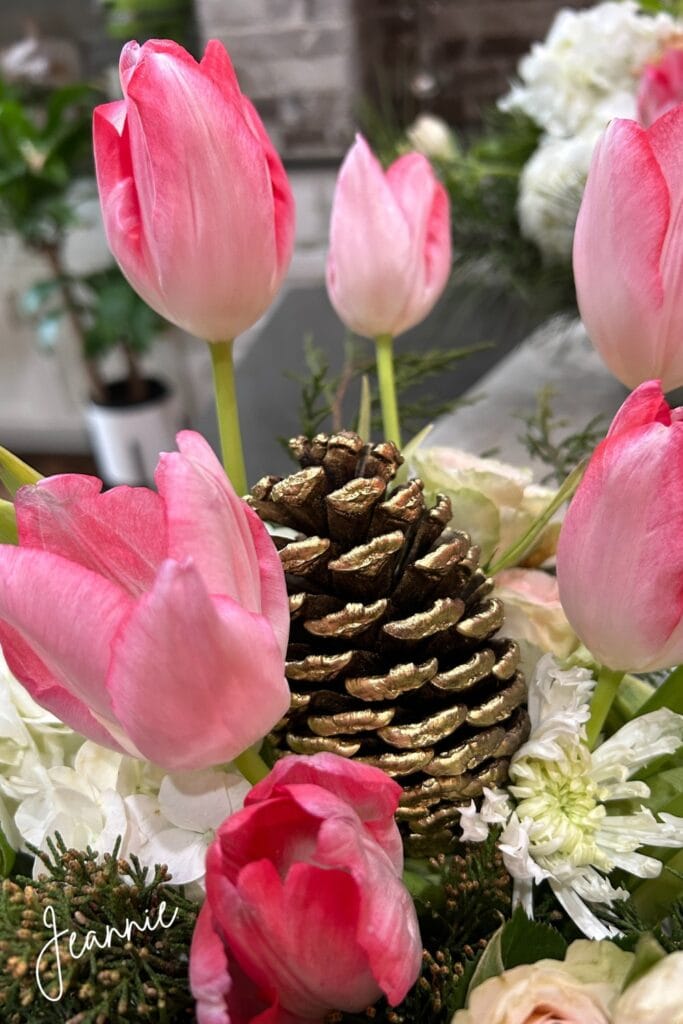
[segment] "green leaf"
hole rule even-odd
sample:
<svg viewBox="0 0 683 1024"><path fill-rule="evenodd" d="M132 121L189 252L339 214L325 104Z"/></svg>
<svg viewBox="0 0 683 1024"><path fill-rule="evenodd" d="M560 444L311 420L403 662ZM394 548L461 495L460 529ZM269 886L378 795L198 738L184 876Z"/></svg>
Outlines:
<svg viewBox="0 0 683 1024"><path fill-rule="evenodd" d="M683 714L683 665L673 671L664 682L640 708L634 717L638 717L663 707L668 708L679 714Z"/></svg>
<svg viewBox="0 0 683 1024"><path fill-rule="evenodd" d="M553 499L520 540L513 545L492 565L486 570L489 575L494 576L504 569L518 564L562 505L571 499L580 483L588 463L587 459L579 464L569 475Z"/></svg>
<svg viewBox="0 0 683 1024"><path fill-rule="evenodd" d="M472 991L488 979L499 976L505 969L502 950L502 935L506 924L498 929L489 941L473 972L467 992L467 1002Z"/></svg>
<svg viewBox="0 0 683 1024"><path fill-rule="evenodd" d="M646 924L653 925L662 920L667 914L673 903L680 898L683 891L683 850L677 850L670 856L658 877L644 881L633 890L632 898L638 912Z"/></svg>
<svg viewBox="0 0 683 1024"><path fill-rule="evenodd" d="M3 831L0 828L0 877L7 877L12 869L16 857L16 853L8 841Z"/></svg>
<svg viewBox="0 0 683 1024"><path fill-rule="evenodd" d="M486 980L514 967L524 964L530 964L542 959L564 960L567 950L567 943L560 933L549 925L530 920L519 905L513 913L511 918L501 926L489 942L475 969L468 991L468 998L471 991Z"/></svg>
<svg viewBox="0 0 683 1024"><path fill-rule="evenodd" d="M635 959L625 979L622 991L645 975L653 966L667 955L666 951L652 934L648 934L640 937L635 950Z"/></svg>
<svg viewBox="0 0 683 1024"><path fill-rule="evenodd" d="M7 544L18 544L18 535L15 510L13 504L10 502L0 499L0 543Z"/></svg>
<svg viewBox="0 0 683 1024"><path fill-rule="evenodd" d="M370 440L371 430L371 425L372 405L370 383L368 375L364 374L361 379L361 391L357 433L367 442Z"/></svg>
<svg viewBox="0 0 683 1024"><path fill-rule="evenodd" d="M34 484L43 478L41 474L14 455L4 447L0 446L0 480L13 497L20 487L29 484Z"/></svg>

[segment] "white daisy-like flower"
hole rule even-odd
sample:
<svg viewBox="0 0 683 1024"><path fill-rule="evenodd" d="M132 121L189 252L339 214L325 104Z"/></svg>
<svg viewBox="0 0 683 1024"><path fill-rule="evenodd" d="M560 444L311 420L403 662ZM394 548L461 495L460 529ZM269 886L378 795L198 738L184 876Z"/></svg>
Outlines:
<svg viewBox="0 0 683 1024"><path fill-rule="evenodd" d="M643 846L683 847L683 819L667 814L656 816L644 806L630 813L613 813L609 805L619 800L644 801L651 795L648 785L631 777L650 760L676 751L683 743L683 717L664 707L628 723L592 753L584 737L594 682L586 669L561 670L550 654L540 660L530 688L529 709L532 725L530 737L511 760L509 793L516 802L498 841L507 869L515 881L515 897L531 915L533 885L546 879L559 902L589 938L604 939L617 933L598 919L590 905L610 906L628 894L610 883L608 875L618 868L642 878L655 878L661 871L661 861L639 852ZM485 822L483 806L480 815L465 809L467 823L463 830L464 839L476 833L480 842Z"/></svg>

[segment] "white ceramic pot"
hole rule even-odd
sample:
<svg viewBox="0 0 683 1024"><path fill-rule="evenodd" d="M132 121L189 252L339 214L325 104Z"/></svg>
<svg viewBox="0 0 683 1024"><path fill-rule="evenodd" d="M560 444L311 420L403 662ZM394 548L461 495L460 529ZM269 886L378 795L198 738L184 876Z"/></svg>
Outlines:
<svg viewBox="0 0 683 1024"><path fill-rule="evenodd" d="M114 404L106 405L90 402L86 409L86 422L99 472L106 484L152 484L155 469L160 451L175 451L175 434L184 426L182 405L179 396L166 385L157 380L149 380L151 394L147 400L133 404ZM117 383L109 388L112 397L117 397Z"/></svg>

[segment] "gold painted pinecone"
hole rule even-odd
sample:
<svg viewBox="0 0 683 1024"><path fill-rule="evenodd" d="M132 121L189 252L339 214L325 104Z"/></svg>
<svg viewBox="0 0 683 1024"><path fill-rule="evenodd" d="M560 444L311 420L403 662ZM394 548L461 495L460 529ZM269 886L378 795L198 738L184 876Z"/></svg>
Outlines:
<svg viewBox="0 0 683 1024"><path fill-rule="evenodd" d="M490 595L493 583L478 566L479 550L465 533L447 528L451 515L450 500L440 495L434 508L426 509L420 480L391 488L391 482L403 460L393 443L367 445L352 431L291 440L290 447L303 469L285 478L265 477L256 484L247 500L263 520L291 529L274 536L286 574L292 618L286 673L292 693L291 710L270 736L277 753L329 751L377 766L398 779L404 789L398 814L409 852L416 854L450 848L459 820L458 808L506 779L509 758L528 735L525 677L518 670L519 650L515 642L495 636L503 623L503 603Z"/></svg>

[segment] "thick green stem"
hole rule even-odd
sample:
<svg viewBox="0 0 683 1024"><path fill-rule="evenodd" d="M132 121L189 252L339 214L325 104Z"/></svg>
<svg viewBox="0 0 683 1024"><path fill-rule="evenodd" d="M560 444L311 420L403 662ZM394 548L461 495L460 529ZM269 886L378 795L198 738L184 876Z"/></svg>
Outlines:
<svg viewBox="0 0 683 1024"><path fill-rule="evenodd" d="M233 341L209 343L212 360L214 386L219 433L225 469L238 495L242 496L246 494L248 489L239 421L232 348Z"/></svg>
<svg viewBox="0 0 683 1024"><path fill-rule="evenodd" d="M269 768L263 760L258 752L254 748L250 748L234 759L233 764L237 768L247 781L253 785L265 778L269 773Z"/></svg>
<svg viewBox="0 0 683 1024"><path fill-rule="evenodd" d="M393 337L387 334L377 336L376 340L377 354L377 368L385 441L393 441L400 449L401 445L400 428L395 383L393 355Z"/></svg>
<svg viewBox="0 0 683 1024"><path fill-rule="evenodd" d="M606 720L620 685L622 679L625 673L612 670L602 667L598 673L597 684L591 702L591 716L587 726L587 736L589 747L593 749Z"/></svg>

